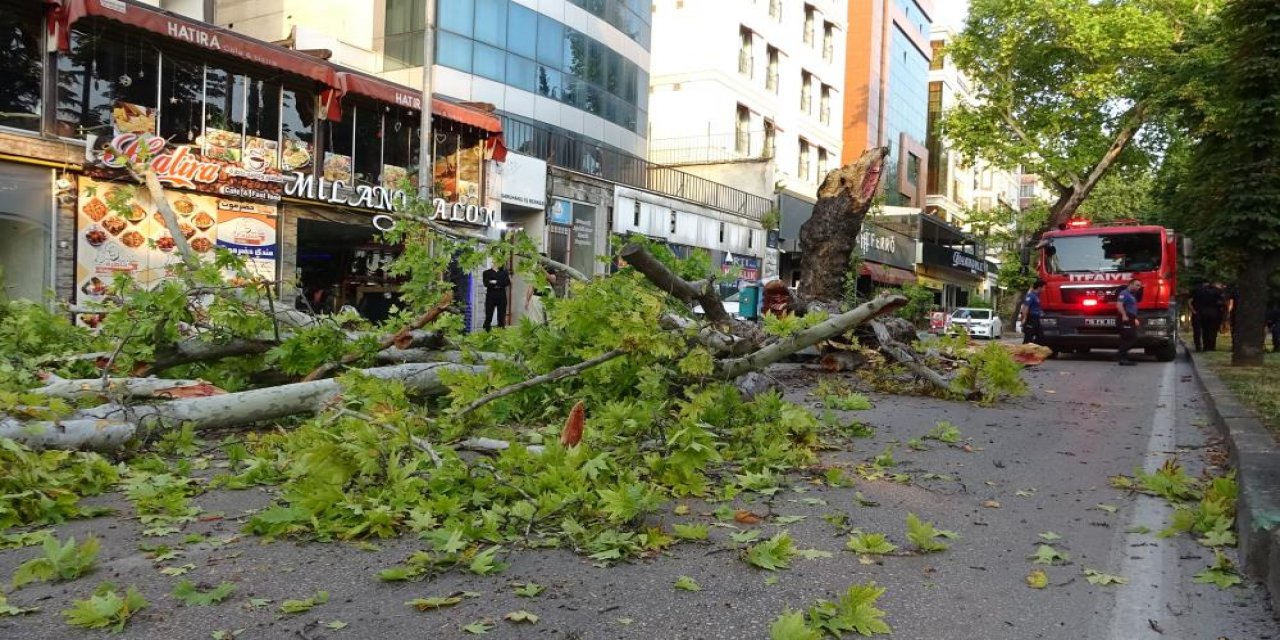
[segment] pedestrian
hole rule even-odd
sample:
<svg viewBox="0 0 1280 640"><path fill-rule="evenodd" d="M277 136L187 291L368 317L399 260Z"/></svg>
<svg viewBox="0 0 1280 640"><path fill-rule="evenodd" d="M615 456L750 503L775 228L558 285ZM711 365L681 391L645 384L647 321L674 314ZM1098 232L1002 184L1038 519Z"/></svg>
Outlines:
<svg viewBox="0 0 1280 640"><path fill-rule="evenodd" d="M1038 344L1043 344L1043 333L1041 323L1043 312L1040 297L1046 284L1043 280L1037 279L1025 297L1021 309L1021 327L1023 335L1023 344L1033 343Z"/></svg>
<svg viewBox="0 0 1280 640"><path fill-rule="evenodd" d="M1222 290L1216 286L1206 281L1202 281L1192 292L1190 302L1193 315L1193 320L1197 329L1196 336L1196 351L1215 351L1217 338L1222 322L1222 310L1224 303Z"/></svg>
<svg viewBox="0 0 1280 640"><path fill-rule="evenodd" d="M486 331L491 330L495 313L497 327L505 327L508 301L507 291L511 284L510 276L504 265L499 264L496 268L492 265L482 273L482 281L486 289L485 304L485 313L483 327Z"/></svg>
<svg viewBox="0 0 1280 640"><path fill-rule="evenodd" d="M548 267L544 273L548 284L542 285L535 282L526 290L525 303L526 315L537 323L545 323L547 319L547 311L548 301L555 297L555 288L558 282L558 272L553 268Z"/></svg>
<svg viewBox="0 0 1280 640"><path fill-rule="evenodd" d="M1280 290L1273 293L1270 303L1267 310L1266 322L1269 329L1272 341L1272 351L1275 353L1280 353Z"/></svg>
<svg viewBox="0 0 1280 640"><path fill-rule="evenodd" d="M1126 287L1120 290L1117 300L1116 308L1120 316L1120 343L1118 351L1118 364L1122 366L1134 366L1135 363L1128 358L1128 353L1137 341L1138 325L1138 314L1137 295L1141 292L1142 282L1136 278L1132 278Z"/></svg>

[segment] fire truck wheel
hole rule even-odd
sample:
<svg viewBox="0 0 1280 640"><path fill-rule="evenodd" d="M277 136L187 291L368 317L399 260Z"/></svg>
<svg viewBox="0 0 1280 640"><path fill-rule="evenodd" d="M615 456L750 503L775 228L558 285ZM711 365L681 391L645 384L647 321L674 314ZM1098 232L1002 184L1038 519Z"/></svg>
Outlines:
<svg viewBox="0 0 1280 640"><path fill-rule="evenodd" d="M1168 362L1173 361L1176 357L1176 345L1171 342L1155 348L1154 347L1151 351L1158 361L1163 362Z"/></svg>

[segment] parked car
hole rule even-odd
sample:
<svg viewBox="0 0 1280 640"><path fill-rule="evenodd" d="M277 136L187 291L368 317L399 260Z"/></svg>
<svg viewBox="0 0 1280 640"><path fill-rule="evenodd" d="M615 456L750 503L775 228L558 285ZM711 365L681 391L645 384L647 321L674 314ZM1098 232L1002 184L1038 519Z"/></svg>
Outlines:
<svg viewBox="0 0 1280 640"><path fill-rule="evenodd" d="M1000 318L991 309L975 308L959 308L952 311L947 320L947 333L956 333L958 327L963 327L970 336L992 339L1001 337L1003 328Z"/></svg>

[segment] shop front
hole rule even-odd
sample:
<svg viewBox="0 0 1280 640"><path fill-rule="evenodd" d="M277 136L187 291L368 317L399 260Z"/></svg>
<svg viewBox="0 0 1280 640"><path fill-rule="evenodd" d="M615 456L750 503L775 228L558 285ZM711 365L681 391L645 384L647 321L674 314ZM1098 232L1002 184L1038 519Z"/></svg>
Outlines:
<svg viewBox="0 0 1280 640"><path fill-rule="evenodd" d="M925 242L920 244L920 262L917 269L921 276L921 282L935 290L935 303L946 309L968 306L978 299L977 293L985 280L987 271L987 262L973 254L956 248Z"/></svg>
<svg viewBox="0 0 1280 640"><path fill-rule="evenodd" d="M50 168L0 161L0 301L20 299L41 300L53 288L55 207L53 190L54 174Z"/></svg>
<svg viewBox="0 0 1280 640"><path fill-rule="evenodd" d="M546 252L548 232L547 163L543 160L522 154L508 153L504 162L500 164L494 163L494 178L502 209L502 224L504 233L525 233L539 251ZM509 318L512 323L528 315L539 319L538 304L532 298L532 285L527 279L515 276L513 271L512 285L508 291L508 302Z"/></svg>
<svg viewBox="0 0 1280 640"><path fill-rule="evenodd" d="M859 250L862 261L859 267L857 289L861 297L870 297L878 289L886 287L900 287L918 282L914 271L915 263L913 254L914 242L911 238L890 229L869 223L864 223L858 239Z"/></svg>
<svg viewBox="0 0 1280 640"><path fill-rule="evenodd" d="M275 284L282 298L303 308L329 312L349 306L373 321L385 319L398 300L399 283L386 271L401 249L382 242L371 218L407 205L418 183L423 99L416 91L330 64L319 59L132 3L76 0L52 24L59 50L50 82L59 89L46 123L46 132L87 143L86 162L75 190L76 224L74 295L77 301L99 300L113 273L127 272L146 285L171 275L176 242L160 219L152 197L129 172L145 164L162 183L165 199L180 218L180 232L198 255L211 257L218 247L244 256L256 276ZM429 213L446 225L497 232L501 205L486 197L486 166L502 158L500 121L490 113L432 100L434 132L428 149ZM470 274L455 272L456 298L467 312L476 304ZM48 218L50 173L43 171L44 212ZM0 223L8 224L10 207L0 192ZM21 205L28 225L35 214L30 203Z"/></svg>

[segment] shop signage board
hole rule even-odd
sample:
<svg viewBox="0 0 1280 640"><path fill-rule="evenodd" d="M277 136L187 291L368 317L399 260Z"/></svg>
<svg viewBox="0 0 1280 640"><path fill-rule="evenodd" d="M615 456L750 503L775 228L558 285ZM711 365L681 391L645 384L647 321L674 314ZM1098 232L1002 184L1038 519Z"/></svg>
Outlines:
<svg viewBox="0 0 1280 640"><path fill-rule="evenodd" d="M503 163L493 163L493 167L497 168L500 175L500 195L502 202L527 207L542 208L546 206L546 191L547 163L539 159L515 153L508 153Z"/></svg>
<svg viewBox="0 0 1280 640"><path fill-rule="evenodd" d="M284 184L284 195L291 197L342 206L385 212L392 212L408 203L407 191L386 186L357 185L353 187L343 180L332 180L301 172L294 172Z"/></svg>
<svg viewBox="0 0 1280 640"><path fill-rule="evenodd" d="M864 224L858 239L858 244L862 258L868 261L880 263L911 270L914 266L914 241L906 236L874 225Z"/></svg>
<svg viewBox="0 0 1280 640"><path fill-rule="evenodd" d="M165 139L145 132L126 132L113 136L110 140L91 139L89 145L94 162L86 167L86 172L96 178L112 179L129 177L128 167L146 163L163 185L233 198L276 202L280 200L286 178L268 162L260 162L257 154L240 155L240 149L236 147L234 156L220 146L186 146L168 147ZM117 116L117 129L121 122ZM220 153L207 153L216 149Z"/></svg>
<svg viewBox="0 0 1280 640"><path fill-rule="evenodd" d="M722 264L722 273L727 273L735 266L739 268L739 279L747 281L756 281L760 280L761 272L761 258L754 256L747 256L734 254L731 263L726 263Z"/></svg>
<svg viewBox="0 0 1280 640"><path fill-rule="evenodd" d="M81 178L77 206L76 303L101 302L116 274L127 274L143 286L151 286L173 276L173 267L181 262L175 242L147 192L137 185L105 182ZM222 246L246 257L251 270L262 277L275 280L278 248L276 209L275 205L168 190L164 197L178 218L181 232L199 259L213 259L215 247ZM95 327L98 318L82 316L81 321ZM115 208L109 207L108 202L120 204Z"/></svg>
<svg viewBox="0 0 1280 640"><path fill-rule="evenodd" d="M573 209L571 201L557 199L553 200L549 215L549 221L556 224L569 225L573 223Z"/></svg>
<svg viewBox="0 0 1280 640"><path fill-rule="evenodd" d="M972 254L948 247L926 242L921 243L922 251L922 263L929 266L948 268L977 275L982 275L986 273L987 265L986 261Z"/></svg>

